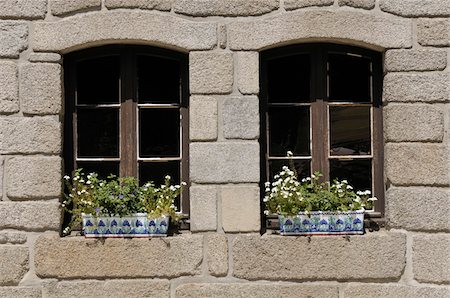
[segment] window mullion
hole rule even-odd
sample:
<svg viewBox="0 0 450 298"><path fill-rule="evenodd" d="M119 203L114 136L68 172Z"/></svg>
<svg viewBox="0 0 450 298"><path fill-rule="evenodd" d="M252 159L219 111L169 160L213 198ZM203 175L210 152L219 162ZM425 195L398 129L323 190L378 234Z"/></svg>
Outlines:
<svg viewBox="0 0 450 298"><path fill-rule="evenodd" d="M121 56L121 87L120 130L120 176L137 176L137 168L136 123L137 119L135 93L134 79L135 73L135 62L131 51L124 51Z"/></svg>

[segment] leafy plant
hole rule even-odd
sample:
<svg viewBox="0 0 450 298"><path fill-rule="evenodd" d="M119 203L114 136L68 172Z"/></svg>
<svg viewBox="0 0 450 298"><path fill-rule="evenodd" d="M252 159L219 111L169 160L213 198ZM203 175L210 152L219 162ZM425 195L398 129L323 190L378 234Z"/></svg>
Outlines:
<svg viewBox="0 0 450 298"><path fill-rule="evenodd" d="M154 182L147 182L143 186L139 186L139 181L134 177L117 177L113 175L109 176L106 180L99 180L97 173L91 173L86 176L81 169L77 169L72 178L66 175L64 178L67 191L62 206L72 217L69 226L64 229L63 234L68 234L73 227L81 223L83 214L119 216L123 216L141 212L147 212L150 219L162 216L170 216L172 221L176 220L176 207L174 204L175 199L180 195L184 182L179 185L172 185L170 176L165 176L165 183L159 187L155 187Z"/></svg>
<svg viewBox="0 0 450 298"><path fill-rule="evenodd" d="M320 182L322 174L317 172L310 176L299 181L291 159L290 160L291 168L287 166L283 166L281 171L274 176L274 182L265 182L265 195L264 200L266 207L265 214L277 214L295 215L300 212L321 211L351 211L365 209L372 209L373 202L376 198L370 196L371 192L368 190L355 192L353 188L347 180L328 182ZM293 155L288 151L288 158Z"/></svg>

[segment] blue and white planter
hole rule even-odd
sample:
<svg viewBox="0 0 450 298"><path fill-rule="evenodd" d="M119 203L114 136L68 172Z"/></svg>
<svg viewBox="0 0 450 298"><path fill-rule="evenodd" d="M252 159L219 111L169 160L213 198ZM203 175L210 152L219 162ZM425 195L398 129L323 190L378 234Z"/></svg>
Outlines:
<svg viewBox="0 0 450 298"><path fill-rule="evenodd" d="M302 212L294 216L290 216L279 214L280 234L283 235L343 235L364 234L364 210L343 212L339 211L315 211L307 213Z"/></svg>
<svg viewBox="0 0 450 298"><path fill-rule="evenodd" d="M121 217L117 216L96 216L89 214L82 214L83 232L86 238L112 238L135 237L139 237L144 238L154 236L162 237L167 236L167 234L169 223L169 217L162 217L154 219L149 219L147 213L137 213Z"/></svg>

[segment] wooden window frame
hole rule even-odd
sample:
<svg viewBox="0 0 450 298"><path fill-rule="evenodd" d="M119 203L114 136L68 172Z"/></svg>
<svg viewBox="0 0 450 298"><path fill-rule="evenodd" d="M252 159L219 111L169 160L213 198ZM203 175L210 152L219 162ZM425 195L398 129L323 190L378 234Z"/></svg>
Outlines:
<svg viewBox="0 0 450 298"><path fill-rule="evenodd" d="M320 171L324 175L322 180L329 181L329 155L328 149L329 145L328 106L339 105L358 106L358 103L351 102L334 104L328 102L327 87L327 57L328 53L346 54L362 56L371 60L372 64L372 102L364 105L371 107L372 149L371 155L372 165L372 184L373 192L377 199L374 205L374 210L366 213L366 218L376 221L377 226L384 225L385 210L383 162L384 158L383 149L384 148L382 114L382 53L351 46L321 43L323 44L312 44L288 46L282 48L270 49L260 53L260 78L261 90L260 94L261 102L260 106L261 124L261 189L264 194L264 182L270 180L269 173L269 141L268 108L277 104L268 103L268 64L269 60L305 53L309 54L311 67L310 74L310 103L306 104L301 103L295 104L281 104L286 107L306 105L310 106L311 128L311 172ZM276 218L262 216L262 227L275 228L278 224ZM349 156L341 156L335 159L348 160ZM261 201L261 209L266 208ZM358 156L350 156L354 159L358 159Z"/></svg>
<svg viewBox="0 0 450 298"><path fill-rule="evenodd" d="M138 177L138 161L149 162L161 162L175 160L180 161L180 180L188 184L184 189L181 197L179 213L189 216L189 160L188 102L188 55L174 51L146 46L122 45L110 45L80 51L64 55L65 97L64 142L64 172L70 175L77 166L77 161L118 161L120 165L119 171L121 176L131 176ZM118 158L76 158L77 143L76 82L76 63L81 60L97 58L114 55L120 56L120 104L90 104L88 108L107 107L112 108L119 108L119 143L120 153ZM180 157L138 158L139 143L138 138L138 108L150 109L155 108L180 109ZM136 69L138 55L143 55L174 60L180 62L180 104L141 104L137 102L136 80L137 76Z"/></svg>

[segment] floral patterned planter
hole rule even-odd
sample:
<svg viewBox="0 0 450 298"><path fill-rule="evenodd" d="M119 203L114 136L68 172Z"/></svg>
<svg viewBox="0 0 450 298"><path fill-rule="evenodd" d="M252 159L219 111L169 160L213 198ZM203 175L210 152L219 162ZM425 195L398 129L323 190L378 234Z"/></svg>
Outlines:
<svg viewBox="0 0 450 298"><path fill-rule="evenodd" d="M89 214L82 214L83 232L86 238L110 238L133 237L143 237L158 236L162 237L167 236L169 221L169 217L162 217L154 219L148 219L147 213L138 213L122 217L116 216L96 216Z"/></svg>
<svg viewBox="0 0 450 298"><path fill-rule="evenodd" d="M280 235L339 235L360 234L364 234L364 212L362 209L357 211L342 212L338 211L318 211L306 213L302 212L294 216L287 216L280 214L278 215L280 227Z"/></svg>

